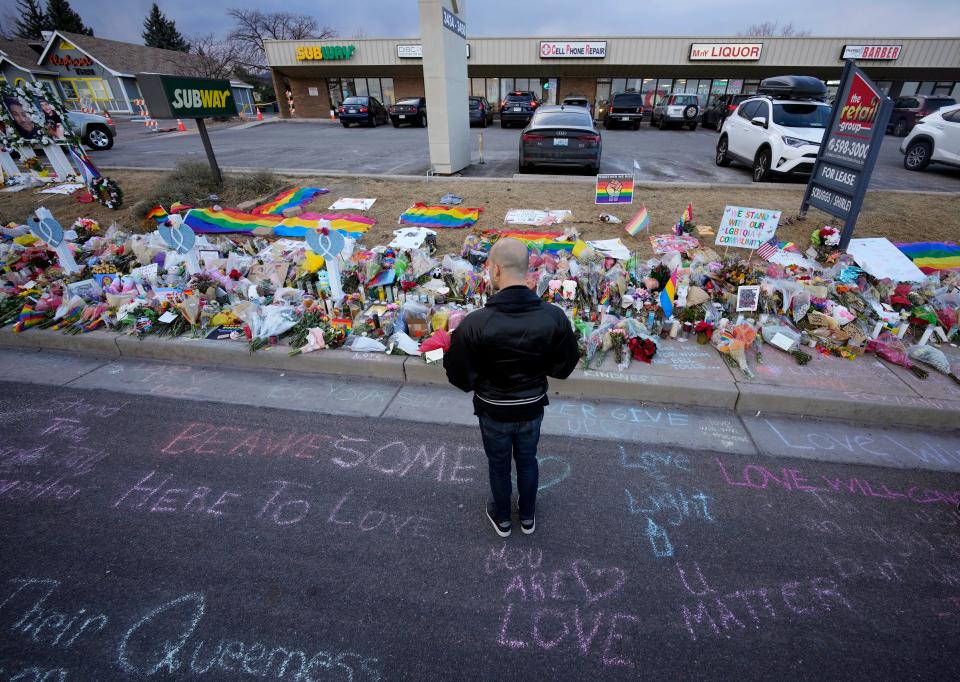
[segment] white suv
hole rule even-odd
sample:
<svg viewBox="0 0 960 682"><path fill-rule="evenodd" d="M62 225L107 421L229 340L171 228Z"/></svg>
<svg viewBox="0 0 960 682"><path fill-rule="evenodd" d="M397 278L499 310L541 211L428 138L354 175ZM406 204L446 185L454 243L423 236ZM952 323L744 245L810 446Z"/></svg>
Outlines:
<svg viewBox="0 0 960 682"><path fill-rule="evenodd" d="M766 181L774 175L808 174L812 171L823 137L831 119L831 107L821 101L812 99L781 99L768 96L758 96L742 102L734 113L724 119L716 149L715 163L719 166L729 166L733 159L752 166L754 182Z"/></svg>
<svg viewBox="0 0 960 682"><path fill-rule="evenodd" d="M921 119L900 145L900 150L904 155L904 168L913 171L922 171L933 161L960 167L960 104L943 108Z"/></svg>

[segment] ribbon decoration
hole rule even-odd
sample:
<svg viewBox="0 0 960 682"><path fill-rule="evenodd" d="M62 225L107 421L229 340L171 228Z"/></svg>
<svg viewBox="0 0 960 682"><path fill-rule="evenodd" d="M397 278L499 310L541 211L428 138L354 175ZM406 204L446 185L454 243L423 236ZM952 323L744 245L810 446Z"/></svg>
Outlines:
<svg viewBox="0 0 960 682"><path fill-rule="evenodd" d="M338 258L345 246L345 238L340 232L331 229L330 222L326 220L319 220L320 229L307 231L305 239L308 247L315 253L323 257L328 274L331 293L333 300L339 302L344 296Z"/></svg>
<svg viewBox="0 0 960 682"><path fill-rule="evenodd" d="M81 268L77 264L69 247L69 242L64 240L64 230L49 210L40 206L35 212L36 218L32 217L28 218L28 228L33 235L44 242L56 252L61 267L68 274L75 274L81 272Z"/></svg>

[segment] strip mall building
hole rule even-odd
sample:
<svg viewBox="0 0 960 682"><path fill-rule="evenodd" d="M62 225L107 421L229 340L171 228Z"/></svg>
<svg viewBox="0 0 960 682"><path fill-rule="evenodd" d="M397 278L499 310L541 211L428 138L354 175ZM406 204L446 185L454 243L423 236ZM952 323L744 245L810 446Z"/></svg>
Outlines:
<svg viewBox="0 0 960 682"><path fill-rule="evenodd" d="M697 92L705 98L727 93L754 92L763 77L782 74L813 75L829 82L839 78L845 57L852 57L891 96L921 94L951 95L960 101L960 38L886 38L578 37L546 38L475 38L467 40L467 64L471 95L483 95L496 107L508 91L532 90L547 103L557 103L569 95L585 95L594 105L595 113L614 92L642 91L650 108L657 96L671 92ZM266 54L283 116L325 118L346 96L370 95L389 105L402 97L423 96L422 46L418 39L335 39L296 41L266 41Z"/></svg>

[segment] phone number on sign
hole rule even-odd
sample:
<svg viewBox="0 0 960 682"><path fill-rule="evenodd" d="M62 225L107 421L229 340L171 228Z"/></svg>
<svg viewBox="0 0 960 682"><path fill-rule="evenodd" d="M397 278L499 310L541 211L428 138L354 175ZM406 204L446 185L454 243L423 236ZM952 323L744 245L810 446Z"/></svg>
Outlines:
<svg viewBox="0 0 960 682"><path fill-rule="evenodd" d="M852 157L864 161L870 148L870 144L835 138L830 138L827 145L828 151L847 157Z"/></svg>

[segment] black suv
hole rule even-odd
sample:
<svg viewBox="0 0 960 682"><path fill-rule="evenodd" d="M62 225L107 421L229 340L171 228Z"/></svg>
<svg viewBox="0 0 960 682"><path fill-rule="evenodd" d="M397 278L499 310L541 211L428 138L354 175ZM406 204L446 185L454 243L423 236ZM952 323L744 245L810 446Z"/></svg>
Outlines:
<svg viewBox="0 0 960 682"><path fill-rule="evenodd" d="M510 124L516 122L524 126L529 122L540 103L532 91L515 91L508 94L501 103L500 110L500 123L502 128L506 128Z"/></svg>
<svg viewBox="0 0 960 682"><path fill-rule="evenodd" d="M412 126L425 127L427 124L427 117L425 97L400 98L394 105L389 106L389 112L392 123L394 127L398 127L404 123L408 123Z"/></svg>
<svg viewBox="0 0 960 682"><path fill-rule="evenodd" d="M643 95L639 93L618 93L613 95L604 113L603 122L605 129L611 129L620 125L633 127L634 129L639 130L643 116Z"/></svg>
<svg viewBox="0 0 960 682"><path fill-rule="evenodd" d="M888 125L888 131L899 137L904 137L910 132L919 120L943 107L956 104L956 100L951 97L926 95L901 96L895 100L893 110Z"/></svg>
<svg viewBox="0 0 960 682"><path fill-rule="evenodd" d="M733 113L741 102L753 96L748 94L728 94L716 96L712 99L710 104L703 114L702 121L703 126L712 128L718 131L721 129L724 119Z"/></svg>

